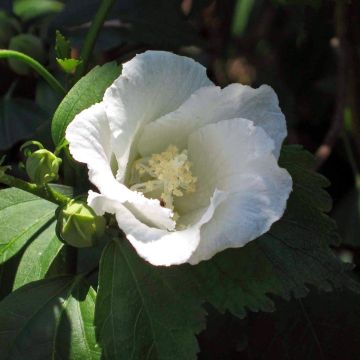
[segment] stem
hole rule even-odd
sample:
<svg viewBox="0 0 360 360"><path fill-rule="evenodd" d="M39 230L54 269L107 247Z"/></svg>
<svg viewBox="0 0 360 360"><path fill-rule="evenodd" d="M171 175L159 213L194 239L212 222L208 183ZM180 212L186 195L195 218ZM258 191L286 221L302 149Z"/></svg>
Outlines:
<svg viewBox="0 0 360 360"><path fill-rule="evenodd" d="M96 40L108 14L115 1L116 0L102 0L100 6L90 27L85 39L83 47L80 54L82 62L78 67L76 73L76 80L80 79L83 76L87 69L88 65Z"/></svg>
<svg viewBox="0 0 360 360"><path fill-rule="evenodd" d="M17 60L21 61L25 63L31 67L42 77L43 77L54 90L63 96L66 94L66 91L53 75L49 72L36 60L23 53L17 51L0 49L0 58L13 58Z"/></svg>
<svg viewBox="0 0 360 360"><path fill-rule="evenodd" d="M0 179L0 183L4 184L8 186L17 188L33 194L44 199L59 205L65 205L71 199L62 194L51 189L48 185L44 186L40 186L20 179L7 174L1 174Z"/></svg>

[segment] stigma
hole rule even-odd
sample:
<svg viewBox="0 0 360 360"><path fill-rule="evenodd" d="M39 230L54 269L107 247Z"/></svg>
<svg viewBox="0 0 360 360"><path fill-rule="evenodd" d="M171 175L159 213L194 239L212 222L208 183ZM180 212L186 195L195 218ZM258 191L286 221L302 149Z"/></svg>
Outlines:
<svg viewBox="0 0 360 360"><path fill-rule="evenodd" d="M164 207L174 210L174 197L181 197L185 194L195 192L196 186L197 178L192 175L191 168L191 163L188 159L187 149L180 152L176 146L170 145L164 152L152 155L151 157L142 158L134 162L132 172L132 179L139 181L143 180L143 182L135 183L129 189L141 192L145 194L149 193L158 194L157 196Z"/></svg>

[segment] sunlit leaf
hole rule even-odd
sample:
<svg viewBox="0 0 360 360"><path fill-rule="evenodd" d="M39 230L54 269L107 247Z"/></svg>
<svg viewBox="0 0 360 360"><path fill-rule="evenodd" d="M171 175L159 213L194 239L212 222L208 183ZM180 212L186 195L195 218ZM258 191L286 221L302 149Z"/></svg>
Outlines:
<svg viewBox="0 0 360 360"><path fill-rule="evenodd" d="M55 233L55 229L56 223L54 222L42 232L26 249L22 257L17 270L13 288L16 289L30 282L44 278L52 263L55 258L64 245L57 237Z"/></svg>
<svg viewBox="0 0 360 360"><path fill-rule="evenodd" d="M67 73L72 73L76 70L77 66L81 64L82 61L77 59L67 58L62 59L56 58L57 62L63 71Z"/></svg>
<svg viewBox="0 0 360 360"><path fill-rule="evenodd" d="M88 73L75 84L65 97L59 106L54 115L52 123L52 136L55 143L57 146L64 139L65 131L67 126L79 112L102 100L103 95L107 87L120 75L121 69L114 61L103 66L97 66Z"/></svg>
<svg viewBox="0 0 360 360"><path fill-rule="evenodd" d="M18 189L12 188L0 190L0 263L4 262L13 256L31 239L35 240L49 224L55 213L56 205L47 201Z"/></svg>

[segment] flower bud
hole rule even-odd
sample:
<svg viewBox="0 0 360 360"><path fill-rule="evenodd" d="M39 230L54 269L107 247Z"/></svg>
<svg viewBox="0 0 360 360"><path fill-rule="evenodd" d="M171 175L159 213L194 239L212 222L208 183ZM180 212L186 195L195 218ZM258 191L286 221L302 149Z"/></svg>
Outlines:
<svg viewBox="0 0 360 360"><path fill-rule="evenodd" d="M98 238L102 236L105 230L106 221L104 217L96 215L93 209L84 202L82 201L72 200L59 211L57 227L58 232L62 240L69 245L80 248L86 247L90 247L96 244Z"/></svg>
<svg viewBox="0 0 360 360"><path fill-rule="evenodd" d="M55 155L51 152L45 149L40 149L35 151L28 155L26 162L26 170L29 177L31 181L39 185L43 185L50 182L58 179L58 173L62 160Z"/></svg>

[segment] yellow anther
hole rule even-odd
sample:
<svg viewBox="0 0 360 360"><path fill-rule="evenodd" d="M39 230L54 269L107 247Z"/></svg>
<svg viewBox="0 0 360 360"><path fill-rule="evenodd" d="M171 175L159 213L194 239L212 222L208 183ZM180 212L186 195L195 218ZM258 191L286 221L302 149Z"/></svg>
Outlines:
<svg viewBox="0 0 360 360"><path fill-rule="evenodd" d="M130 189L147 193L159 190L161 191L160 199L164 206L170 209L174 210L173 201L173 196L180 197L184 195L184 193L190 193L195 191L197 178L192 175L191 170L191 163L188 159L187 150L180 152L176 146L171 145L163 152L158 154L154 154L150 157L137 160L133 166L134 170L137 171L140 177L153 178L145 182L132 185Z"/></svg>

